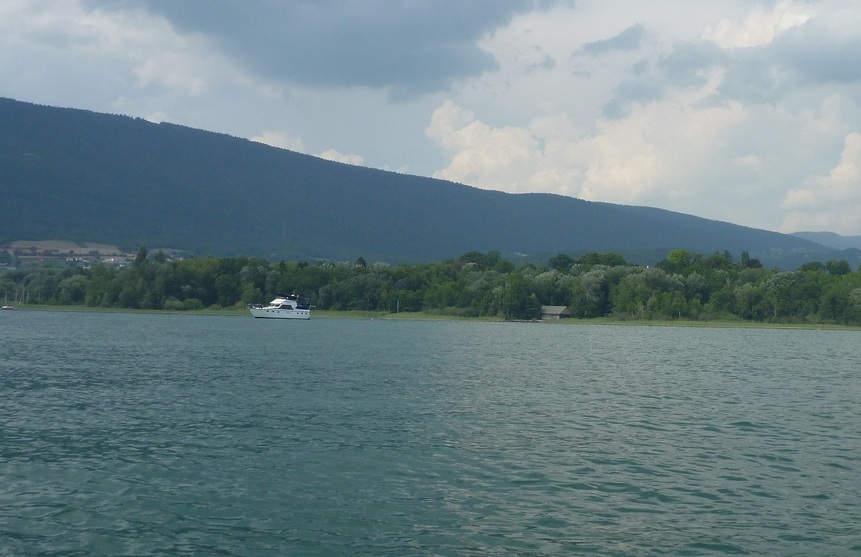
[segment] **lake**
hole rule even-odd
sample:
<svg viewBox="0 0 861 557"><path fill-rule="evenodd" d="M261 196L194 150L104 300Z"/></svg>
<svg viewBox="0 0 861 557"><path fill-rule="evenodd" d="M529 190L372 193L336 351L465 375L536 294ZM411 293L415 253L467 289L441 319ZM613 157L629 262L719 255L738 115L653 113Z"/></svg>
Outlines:
<svg viewBox="0 0 861 557"><path fill-rule="evenodd" d="M861 335L858 331L671 327L314 318L306 322L198 315L19 311L0 313L0 556L41 555L443 555L861 555Z"/></svg>

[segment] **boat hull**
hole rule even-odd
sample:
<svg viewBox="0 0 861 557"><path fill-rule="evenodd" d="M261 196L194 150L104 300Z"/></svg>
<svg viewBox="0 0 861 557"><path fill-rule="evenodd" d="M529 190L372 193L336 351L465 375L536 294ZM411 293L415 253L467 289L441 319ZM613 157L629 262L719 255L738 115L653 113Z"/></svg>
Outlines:
<svg viewBox="0 0 861 557"><path fill-rule="evenodd" d="M259 308L249 308L250 311L253 317L265 319L296 319L305 320L310 319L310 310L302 309L292 309L272 308L263 307Z"/></svg>

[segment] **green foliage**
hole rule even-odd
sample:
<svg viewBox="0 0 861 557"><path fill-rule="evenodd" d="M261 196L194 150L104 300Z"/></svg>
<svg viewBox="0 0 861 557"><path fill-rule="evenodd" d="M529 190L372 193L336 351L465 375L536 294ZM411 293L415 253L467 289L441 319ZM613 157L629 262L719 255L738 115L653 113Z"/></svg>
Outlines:
<svg viewBox="0 0 861 557"><path fill-rule="evenodd" d="M851 267L849 263L845 260L838 260L832 259L827 262L825 266L828 273L834 275L843 275L847 274L851 272Z"/></svg>
<svg viewBox="0 0 861 557"><path fill-rule="evenodd" d="M565 254L560 254L551 258L549 261L550 266L554 269L558 271L568 271L572 267L575 262L573 258Z"/></svg>
<svg viewBox="0 0 861 557"><path fill-rule="evenodd" d="M170 260L141 248L132 265L124 268L97 266L89 270L57 269L8 270L0 276L0 286L17 301L24 299L34 303L146 309L194 310L209 307L231 307L268 301L281 292L295 292L309 297L313 306L320 309L401 312L425 311L441 315L494 317L509 320L539 319L542 305L567 306L574 318L608 317L619 319L731 319L778 322L861 324L861 271L852 272L844 262L807 263L795 271L770 270L753 264L748 256L735 264L729 254L716 252L707 258L678 248L653 267L628 266L618 255L590 253L576 260L564 255L553 256L548 265L528 264L518 268L495 252L469 252L456 259L434 264L406 265L368 264L362 257L353 262L328 263L286 262L273 263L259 258L240 257Z"/></svg>
<svg viewBox="0 0 861 557"><path fill-rule="evenodd" d="M600 253L592 252L584 255L577 260L577 263L585 267L590 268L596 265L601 265L611 267L629 265L620 255L613 253Z"/></svg>
<svg viewBox="0 0 861 557"><path fill-rule="evenodd" d="M691 255L686 249L674 249L668 255L667 259L675 272L681 272L689 266L691 262Z"/></svg>

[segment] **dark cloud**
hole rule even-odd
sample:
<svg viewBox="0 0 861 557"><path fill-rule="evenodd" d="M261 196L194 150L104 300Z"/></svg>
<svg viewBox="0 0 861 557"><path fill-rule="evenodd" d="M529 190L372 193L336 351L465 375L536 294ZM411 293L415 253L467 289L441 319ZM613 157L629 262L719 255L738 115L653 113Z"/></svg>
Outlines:
<svg viewBox="0 0 861 557"><path fill-rule="evenodd" d="M680 88L699 87L705 84L707 78L705 74L709 69L727 64L727 57L722 50L710 43L678 43L672 51L656 60L642 59L632 65L630 71L631 76L619 83L612 96L602 108L602 116L609 119L623 118L629 115L632 107L637 104L641 104L662 99L668 90Z"/></svg>
<svg viewBox="0 0 861 557"><path fill-rule="evenodd" d="M861 41L854 32L848 37L835 32L818 20L811 20L806 23L783 33L772 42L752 47L721 50L719 56L708 55L712 62L718 64L727 71L719 92L722 98L736 100L747 103L777 103L788 94L810 85L861 83L861 60L857 53L861 51Z"/></svg>
<svg viewBox="0 0 861 557"><path fill-rule="evenodd" d="M614 37L607 39L584 44L581 51L586 54L597 55L607 52L620 50L625 51L637 50L641 46L647 34L642 25L635 25L628 28Z"/></svg>
<svg viewBox="0 0 861 557"><path fill-rule="evenodd" d="M169 19L178 29L202 33L216 41L220 48L260 75L295 84L330 87L362 86L389 90L393 97L404 97L445 88L454 80L495 68L495 59L477 47L478 40L485 34L506 23L517 13L531 10L540 5L530 0L262 0L251 2L240 0L145 0L148 9ZM90 0L108 9L118 6L116 2Z"/></svg>
<svg viewBox="0 0 861 557"><path fill-rule="evenodd" d="M729 60L727 53L712 42L698 42L694 43L678 43L672 51L661 59L658 65L663 74L662 78L671 86L677 87L684 86L701 86L706 82L703 73L716 67L725 66Z"/></svg>
<svg viewBox="0 0 861 557"><path fill-rule="evenodd" d="M803 79L810 82L841 83L861 82L861 38L855 33L850 37L842 37L815 20L811 20L805 24L789 31L777 39L771 48L775 63L798 74Z"/></svg>
<svg viewBox="0 0 861 557"><path fill-rule="evenodd" d="M696 85L703 80L702 76L705 70L718 67L726 72L719 93L720 98L750 103L775 103L794 91L811 85L861 83L861 40L854 31L848 35L836 32L825 23L817 20L811 20L806 23L781 34L772 42L750 47L723 49L710 42L704 42L676 45L672 53L661 62L666 84L683 84Z"/></svg>
<svg viewBox="0 0 861 557"><path fill-rule="evenodd" d="M755 47L738 51L726 61L726 74L719 90L721 97L748 103L776 103L791 90L795 89L798 79L795 73L787 70L781 64L776 62L773 56L773 50L769 47Z"/></svg>
<svg viewBox="0 0 861 557"><path fill-rule="evenodd" d="M662 98L665 89L659 82L646 76L641 76L624 81L616 88L614 96L602 107L602 117L609 119L617 119L629 116L632 108L637 103L646 103Z"/></svg>
<svg viewBox="0 0 861 557"><path fill-rule="evenodd" d="M747 103L774 103L797 85L797 77L778 60L773 44L731 49L724 49L710 41L678 43L672 51L662 58L657 66L659 71L656 82L667 88L692 88L704 86L708 78L706 74L717 68L725 72L714 101L732 100Z"/></svg>
<svg viewBox="0 0 861 557"><path fill-rule="evenodd" d="M726 69L725 79L719 91L721 97L748 103L776 103L789 94L810 85L861 83L861 57L856 53L861 52L861 39L854 33L849 36L841 35L817 20L811 20L806 23L783 33L772 42L752 47L721 50L719 55L709 54L703 57Z"/></svg>
<svg viewBox="0 0 861 557"><path fill-rule="evenodd" d="M633 77L620 83L613 98L605 109L605 116L625 114L619 110L632 102L645 102L662 99L668 90L698 88L706 85L710 72L717 69L726 73L713 101L734 100L757 103L773 102L785 93L786 89L793 86L793 77L786 72L774 58L774 50L768 45L757 47L733 49L724 49L709 41L678 43L667 53L651 64L641 61L632 70Z"/></svg>

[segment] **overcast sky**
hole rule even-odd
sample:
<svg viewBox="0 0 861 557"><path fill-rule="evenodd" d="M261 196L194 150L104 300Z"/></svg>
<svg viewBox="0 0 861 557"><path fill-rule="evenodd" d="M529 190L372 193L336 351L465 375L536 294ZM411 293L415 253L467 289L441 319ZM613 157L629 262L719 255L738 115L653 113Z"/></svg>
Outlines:
<svg viewBox="0 0 861 557"><path fill-rule="evenodd" d="M511 192L550 192L591 200L658 207L780 232L822 230L861 235L861 3L856 0L263 0L0 0L0 96L31 102L135 116L231 134L335 160Z"/></svg>

